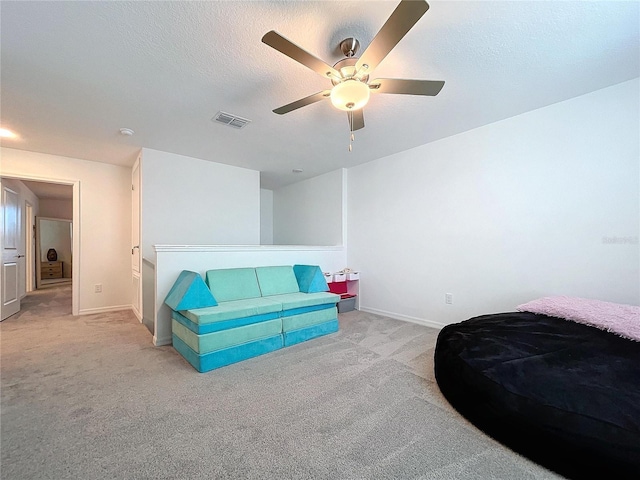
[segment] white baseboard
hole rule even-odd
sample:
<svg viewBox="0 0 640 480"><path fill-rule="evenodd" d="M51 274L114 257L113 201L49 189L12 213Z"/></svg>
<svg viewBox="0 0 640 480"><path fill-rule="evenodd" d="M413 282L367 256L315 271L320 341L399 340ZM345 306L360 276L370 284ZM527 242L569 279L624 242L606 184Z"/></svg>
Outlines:
<svg viewBox="0 0 640 480"><path fill-rule="evenodd" d="M371 308L364 307L360 307L359 310L365 312L388 317L403 321L417 324L429 327L438 329L439 330L443 328L446 324L425 319L418 318L392 312L385 311Z"/></svg>
<svg viewBox="0 0 640 480"><path fill-rule="evenodd" d="M153 342L154 346L161 346L172 345L172 339L171 337L167 337L160 339L154 335L153 338Z"/></svg>
<svg viewBox="0 0 640 480"><path fill-rule="evenodd" d="M104 313L118 311L129 310L133 310L131 305L119 305L121 306L99 307L100 308L83 309L79 310L79 315L88 315L100 313Z"/></svg>

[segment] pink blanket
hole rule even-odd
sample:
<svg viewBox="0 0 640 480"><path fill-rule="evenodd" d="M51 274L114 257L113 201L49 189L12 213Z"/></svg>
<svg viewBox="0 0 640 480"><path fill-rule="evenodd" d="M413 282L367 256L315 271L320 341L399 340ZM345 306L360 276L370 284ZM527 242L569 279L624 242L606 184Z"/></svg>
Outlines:
<svg viewBox="0 0 640 480"><path fill-rule="evenodd" d="M635 341L640 341L640 307L575 297L554 296L541 298L518 306L516 310L562 318L595 327Z"/></svg>

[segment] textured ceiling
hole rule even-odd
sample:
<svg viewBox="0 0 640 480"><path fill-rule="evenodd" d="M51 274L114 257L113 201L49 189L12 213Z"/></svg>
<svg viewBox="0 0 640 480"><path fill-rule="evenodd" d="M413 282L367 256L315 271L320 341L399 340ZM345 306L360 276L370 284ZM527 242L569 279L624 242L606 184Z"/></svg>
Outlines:
<svg viewBox="0 0 640 480"><path fill-rule="evenodd" d="M447 82L437 98L376 94L365 109L366 129L357 132L353 152L349 153L347 116L324 101L279 117L270 110L329 87L330 82L260 42L263 35L272 28L331 65L341 58L337 45L341 39L354 35L365 48L392 12L398 2L299 1L247 2L1 2L1 123L22 135L20 141L2 140L3 146L131 166L141 146L259 170L263 188L277 187L342 167L349 167L637 77L640 69L639 2L531 1L432 1L430 9L371 76L443 80ZM209 120L220 110L253 120L245 129L237 130L216 124ZM119 135L119 127L129 127L137 133L130 138ZM292 174L294 168L304 169L303 174Z"/></svg>
<svg viewBox="0 0 640 480"><path fill-rule="evenodd" d="M69 200L73 198L73 187L70 185L64 185L44 182L23 180L23 183L40 199L62 199Z"/></svg>

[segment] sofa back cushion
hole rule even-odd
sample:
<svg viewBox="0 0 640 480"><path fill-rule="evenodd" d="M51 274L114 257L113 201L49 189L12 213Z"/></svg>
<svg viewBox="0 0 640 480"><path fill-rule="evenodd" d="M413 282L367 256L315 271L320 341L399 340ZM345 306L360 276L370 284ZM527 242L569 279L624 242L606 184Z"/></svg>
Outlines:
<svg viewBox="0 0 640 480"><path fill-rule="evenodd" d="M256 267L256 272L262 296L267 296L299 292L299 287L292 266L272 266L268 267Z"/></svg>
<svg viewBox="0 0 640 480"><path fill-rule="evenodd" d="M254 268L235 268L233 269L224 269L210 270L206 272L206 282L213 295L218 302L231 301L261 297L261 293Z"/></svg>

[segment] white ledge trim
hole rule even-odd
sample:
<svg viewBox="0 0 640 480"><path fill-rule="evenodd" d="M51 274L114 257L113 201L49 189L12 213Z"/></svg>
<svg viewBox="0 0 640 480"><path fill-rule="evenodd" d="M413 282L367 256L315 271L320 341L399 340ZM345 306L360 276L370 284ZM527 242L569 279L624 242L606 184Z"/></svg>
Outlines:
<svg viewBox="0 0 640 480"><path fill-rule="evenodd" d="M344 251L344 246L314 246L292 245L154 245L155 252L235 252L276 251Z"/></svg>

